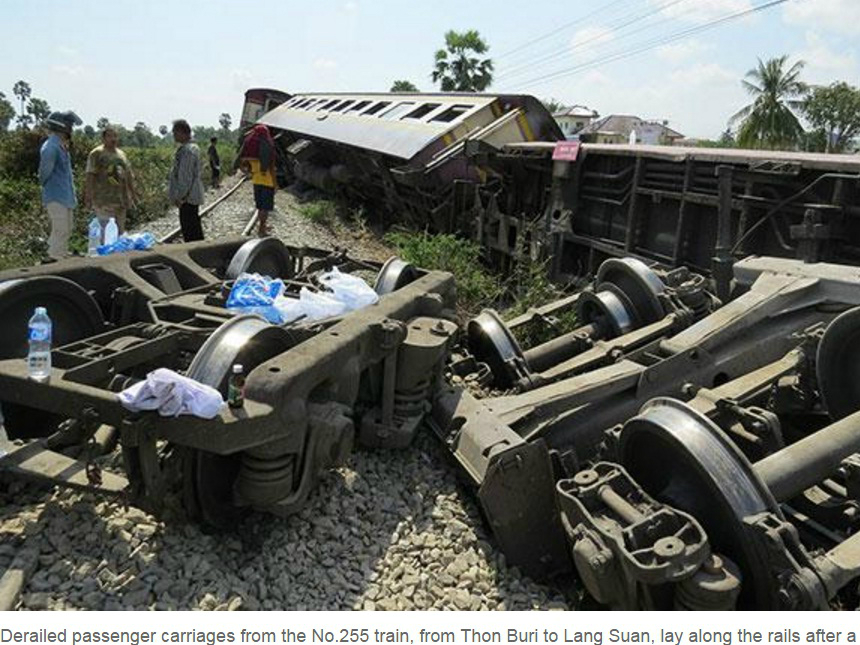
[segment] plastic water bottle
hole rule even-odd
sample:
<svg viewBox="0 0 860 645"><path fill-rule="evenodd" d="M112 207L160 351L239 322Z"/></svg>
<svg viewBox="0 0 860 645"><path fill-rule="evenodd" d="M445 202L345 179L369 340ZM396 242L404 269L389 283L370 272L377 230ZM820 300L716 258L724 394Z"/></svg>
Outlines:
<svg viewBox="0 0 860 645"><path fill-rule="evenodd" d="M38 382L47 382L50 376L51 368L51 355L52 323L44 307L37 307L28 324L28 332L29 350L27 360L29 378Z"/></svg>
<svg viewBox="0 0 860 645"><path fill-rule="evenodd" d="M118 226L114 218L112 216L108 222L105 228L104 244L109 245L114 244L117 240L119 236Z"/></svg>
<svg viewBox="0 0 860 645"><path fill-rule="evenodd" d="M97 250L101 243L101 239L102 233L101 224L97 217L93 216L88 227L88 256L98 256Z"/></svg>

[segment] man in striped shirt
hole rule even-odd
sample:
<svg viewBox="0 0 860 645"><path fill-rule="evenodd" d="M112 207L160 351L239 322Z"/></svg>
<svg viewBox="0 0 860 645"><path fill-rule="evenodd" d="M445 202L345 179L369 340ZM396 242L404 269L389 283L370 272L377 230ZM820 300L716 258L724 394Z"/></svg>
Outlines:
<svg viewBox="0 0 860 645"><path fill-rule="evenodd" d="M201 176L200 152L198 146L191 142L191 128L187 121L182 119L174 121L172 130L174 139L178 144L169 178L168 196L170 200L179 210L179 216L184 242L204 240L199 212L199 208L203 200L204 191Z"/></svg>

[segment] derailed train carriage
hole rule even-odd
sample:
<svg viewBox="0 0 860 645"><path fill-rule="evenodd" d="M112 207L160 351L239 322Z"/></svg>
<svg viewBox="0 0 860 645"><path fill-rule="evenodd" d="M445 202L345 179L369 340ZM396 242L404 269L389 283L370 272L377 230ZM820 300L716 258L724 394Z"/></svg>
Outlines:
<svg viewBox="0 0 860 645"><path fill-rule="evenodd" d="M75 258L49 265L0 272L0 319L4 325L0 349L0 402L6 434L0 466L21 475L119 496L153 512L161 511L170 491L175 493L188 515L214 527L231 527L240 513L251 508L286 515L300 509L321 471L345 460L356 440L371 446L399 446L408 443L427 410L430 394L438 387L447 347L457 327L451 319L455 288L450 274L419 271L397 260L381 266L336 253L289 247L274 238L186 244L99 258ZM248 271L284 279L289 297L296 297L302 288L320 288L316 276L333 268L374 276L379 302L363 309L322 321L272 325L256 315L240 315L224 305L234 279ZM154 412L132 413L122 407L115 393L140 380L156 367L167 367L226 393L230 370L238 362L247 372L245 405L239 409L225 408L212 420L192 416L160 417ZM26 367L27 321L36 305L47 307L54 324L53 366L47 383L29 380ZM121 445L125 476L98 469L95 458L101 448L117 444Z"/></svg>
<svg viewBox="0 0 860 645"><path fill-rule="evenodd" d="M447 223L427 213L425 223L439 230L458 230L479 240L493 263L504 266L525 254L550 259L552 277L564 283L591 282L567 298L505 324L495 312L487 310L467 325L466 340L450 355L448 371L458 384L435 397L431 424L476 489L485 517L508 560L538 578L575 570L593 598L621 608L816 608L835 602L858 603L850 583L860 575L857 475L860 428L860 396L855 379L860 326L857 218L860 213L860 160L852 156L585 144L559 155L558 140L491 142L466 134L456 149L457 167L473 169L458 176L458 190L471 198L451 204ZM536 347L520 348L516 330L533 323L553 325L559 314L573 309L580 326Z"/></svg>
<svg viewBox="0 0 860 645"><path fill-rule="evenodd" d="M860 167L856 157L592 145L553 160L559 136L531 100L479 96L451 120L460 130L430 122L468 99L459 95L254 95L261 112L269 99L283 104L259 119L276 128L293 175L352 199L386 200L437 229L472 234L499 265L527 254L550 259L554 278L579 287L567 297L507 322L488 309L455 334L452 278L391 262L383 267L328 254L285 249L274 241L191 245L86 264L82 261L0 274L0 307L10 321L0 364L0 396L13 435L37 420L56 431L42 441L9 448L4 467L114 493L128 482L93 468L88 452L107 426L119 429L132 498L145 507L157 508L167 488L179 489L190 513L218 526L248 507L287 513L299 506L319 470L343 457L353 436L370 445L404 445L424 420L435 430L475 489L488 524L509 561L537 578L574 570L597 601L620 608L811 608L859 602L851 583L860 573L858 511L860 283L856 229ZM232 315L223 308L224 291L239 266L286 277L292 291L313 284L314 271L331 266L375 271L382 300L375 307L324 323L275 327ZM112 394L153 367L167 365L221 388L236 359L251 367L246 415L226 412L212 422L123 414ZM22 362L24 324L37 298L53 298L60 337L50 386L29 382ZM521 330L532 325L551 327L572 310L579 326L535 347L520 347ZM387 139L426 144L407 157L384 151ZM69 443L82 449L77 461L55 452ZM409 110L432 108L410 124ZM452 384L439 382L443 364Z"/></svg>
<svg viewBox="0 0 860 645"><path fill-rule="evenodd" d="M254 89L247 92L245 113L254 114L265 104L284 101L255 120L275 132L285 171L292 178L357 203L367 204L392 218L430 224L437 230L469 232L470 220L463 220L477 204L476 186L484 184L483 170L471 162L465 152L467 147L479 145L496 149L506 144L562 140L561 130L541 103L531 96L460 93L340 94L322 93L283 95L270 90Z"/></svg>

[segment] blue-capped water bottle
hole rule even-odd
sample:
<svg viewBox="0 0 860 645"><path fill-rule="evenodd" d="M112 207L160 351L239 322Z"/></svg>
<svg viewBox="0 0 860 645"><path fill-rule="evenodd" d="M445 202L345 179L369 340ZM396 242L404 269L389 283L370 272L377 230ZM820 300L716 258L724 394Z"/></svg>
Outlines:
<svg viewBox="0 0 860 645"><path fill-rule="evenodd" d="M29 350L27 360L29 378L38 382L47 382L50 376L51 368L51 355L52 323L44 307L37 307L28 324L28 332Z"/></svg>
<svg viewBox="0 0 860 645"><path fill-rule="evenodd" d="M101 243L102 231L101 224L97 216L93 215L93 216L88 226L88 256L97 256L98 254L97 250Z"/></svg>

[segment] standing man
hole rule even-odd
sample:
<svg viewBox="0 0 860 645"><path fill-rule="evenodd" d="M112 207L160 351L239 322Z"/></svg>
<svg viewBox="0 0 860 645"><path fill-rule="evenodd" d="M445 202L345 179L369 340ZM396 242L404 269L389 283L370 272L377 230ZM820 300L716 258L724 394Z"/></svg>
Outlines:
<svg viewBox="0 0 860 645"><path fill-rule="evenodd" d="M118 134L114 127L106 126L102 133L102 144L92 150L87 159L84 203L86 208L93 211L102 226L102 243L104 243L104 229L112 216L116 221L120 234L126 231L126 215L128 207L134 207L139 200L134 184L132 170L124 152L118 148Z"/></svg>
<svg viewBox="0 0 860 645"><path fill-rule="evenodd" d="M186 120L180 119L173 122L172 132L175 142L179 144L174 157L174 162L169 178L168 196L170 200L179 210L179 216L184 242L204 240L199 212L199 208L203 200L203 187L201 177L200 151L197 145L191 142L191 128Z"/></svg>
<svg viewBox="0 0 860 645"><path fill-rule="evenodd" d="M252 180L259 227L258 232L259 237L264 237L268 234L267 223L268 215L274 208L274 195L276 187L276 149L274 140L266 125L258 124L246 135L236 161L237 165L249 172Z"/></svg>
<svg viewBox="0 0 860 645"><path fill-rule="evenodd" d="M73 223L73 210L77 204L72 175L72 168L69 150L69 144L73 127L82 123L81 119L72 111L51 113L45 122L50 135L41 146L38 176L42 189L42 200L48 215L50 224L49 247L48 255L54 259L60 259L70 254L68 245Z"/></svg>
<svg viewBox="0 0 860 645"><path fill-rule="evenodd" d="M211 174L212 186L215 189L220 188L220 175L221 171L220 158L216 147L217 141L217 137L212 137L210 140L210 145L208 149L208 157Z"/></svg>

